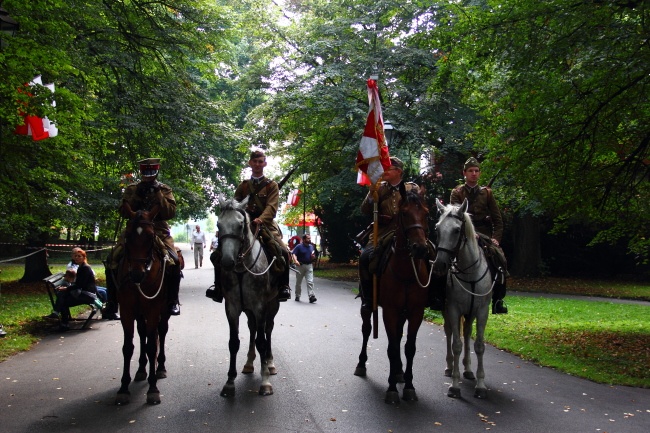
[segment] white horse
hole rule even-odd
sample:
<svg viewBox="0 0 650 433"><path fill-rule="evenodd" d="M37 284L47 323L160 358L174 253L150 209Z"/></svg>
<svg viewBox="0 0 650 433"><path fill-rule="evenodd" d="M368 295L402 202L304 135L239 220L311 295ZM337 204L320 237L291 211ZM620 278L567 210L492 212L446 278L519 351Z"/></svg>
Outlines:
<svg viewBox="0 0 650 433"><path fill-rule="evenodd" d="M474 348L477 358L476 384L474 396L478 398L487 398L483 360L485 348L484 333L488 318L493 284L491 275L485 255L478 245L476 232L467 211L468 201L464 201L461 206L444 205L436 199L438 209L442 214L436 226L437 242L437 256L433 266L436 273L441 274L447 273L446 304L444 314L444 328L447 340L447 367L444 374L452 377L452 384L448 390L448 397L458 398L462 395L459 386L460 374L459 361L463 346L465 351L463 359L464 370L463 377L469 380L476 380L471 369L470 343L473 321L476 320L476 334ZM462 329L463 341L460 336Z"/></svg>
<svg viewBox="0 0 650 433"><path fill-rule="evenodd" d="M239 318L242 312L246 313L250 335L249 351L243 373L250 373L254 372L255 346L260 356L262 381L259 391L260 395L273 395L273 388L270 382L270 375L276 374L271 347L271 336L274 325L274 319L279 309L279 303L277 297L277 289L274 285L269 271L270 265L260 242L251 231L250 218L245 209L249 199L248 197L239 202L234 199L227 200L220 196L219 203L221 210L218 222L221 256L221 286L224 292L225 308L230 330L229 348L230 354L230 364L227 381L219 395L232 398L235 394L234 381L237 375L236 359L240 344L239 335Z"/></svg>

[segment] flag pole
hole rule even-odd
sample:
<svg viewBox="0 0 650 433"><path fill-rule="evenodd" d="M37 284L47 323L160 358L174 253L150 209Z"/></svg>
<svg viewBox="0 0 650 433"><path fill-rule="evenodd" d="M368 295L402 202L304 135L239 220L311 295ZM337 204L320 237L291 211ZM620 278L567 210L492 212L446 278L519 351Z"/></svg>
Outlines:
<svg viewBox="0 0 650 433"><path fill-rule="evenodd" d="M373 339L378 339L378 283L377 274L373 272L372 310L373 322ZM374 185L373 198L373 246L375 253L378 243L378 202L378 187L381 180L381 176Z"/></svg>

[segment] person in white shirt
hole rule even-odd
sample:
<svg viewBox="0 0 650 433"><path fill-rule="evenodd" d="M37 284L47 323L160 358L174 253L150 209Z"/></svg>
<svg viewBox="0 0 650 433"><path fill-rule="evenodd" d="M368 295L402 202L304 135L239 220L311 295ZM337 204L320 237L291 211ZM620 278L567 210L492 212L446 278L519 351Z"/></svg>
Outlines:
<svg viewBox="0 0 650 433"><path fill-rule="evenodd" d="M211 242L210 253L218 248L219 240L218 235L219 237L219 231L217 230Z"/></svg>
<svg viewBox="0 0 650 433"><path fill-rule="evenodd" d="M191 248L194 252L195 268L202 267L203 255L203 251L206 246L206 242L205 233L201 231L200 226L196 224L196 231L192 233L191 243L190 241Z"/></svg>

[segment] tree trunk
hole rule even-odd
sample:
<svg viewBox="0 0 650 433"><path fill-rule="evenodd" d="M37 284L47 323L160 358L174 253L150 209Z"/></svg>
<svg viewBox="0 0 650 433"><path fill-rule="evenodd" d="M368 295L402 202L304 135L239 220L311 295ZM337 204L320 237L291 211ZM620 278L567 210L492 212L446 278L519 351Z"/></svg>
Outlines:
<svg viewBox="0 0 650 433"><path fill-rule="evenodd" d="M34 282L39 281L46 277L52 275L48 265L47 256L47 251L44 249L26 257L24 275L19 281L24 283L28 282Z"/></svg>
<svg viewBox="0 0 650 433"><path fill-rule="evenodd" d="M540 275L541 256L540 237L540 222L538 218L529 214L519 215L514 216L512 227L513 246L512 247L512 257L508 257L509 266L508 266L510 274L514 276L527 277L535 277Z"/></svg>

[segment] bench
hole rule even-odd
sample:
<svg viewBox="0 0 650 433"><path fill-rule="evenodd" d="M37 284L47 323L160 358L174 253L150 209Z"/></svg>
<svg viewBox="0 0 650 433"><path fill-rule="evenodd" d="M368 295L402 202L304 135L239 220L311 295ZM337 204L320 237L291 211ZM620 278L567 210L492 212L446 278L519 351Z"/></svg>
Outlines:
<svg viewBox="0 0 650 433"><path fill-rule="evenodd" d="M53 309L54 309L56 300L56 290L67 281L64 280L64 272L59 272L43 279ZM97 313L98 309L94 302L88 303L83 302L77 305L88 305L91 309L91 311L87 318L72 318L68 307L63 312L62 310L59 320L61 323L61 318L66 318L70 321L82 321L84 322L81 329L86 329L90 323L90 321Z"/></svg>

